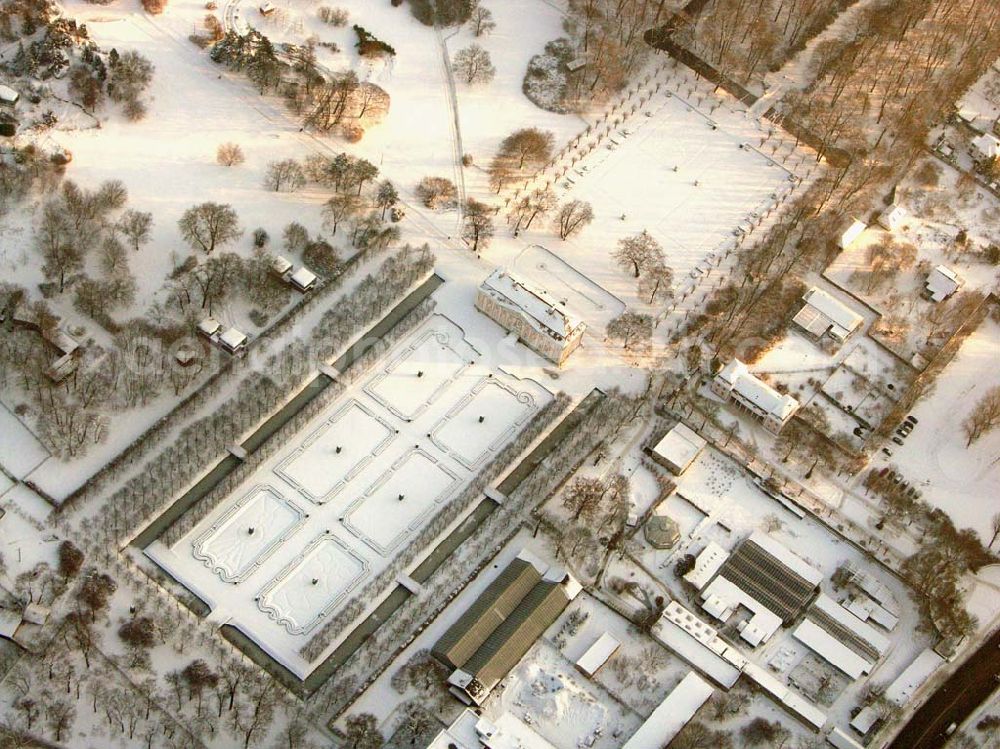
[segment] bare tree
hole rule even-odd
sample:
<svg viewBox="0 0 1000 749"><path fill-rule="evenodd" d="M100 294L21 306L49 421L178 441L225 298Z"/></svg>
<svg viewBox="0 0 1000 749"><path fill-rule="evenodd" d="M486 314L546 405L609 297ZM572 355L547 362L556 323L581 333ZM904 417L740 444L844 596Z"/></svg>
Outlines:
<svg viewBox="0 0 1000 749"><path fill-rule="evenodd" d="M518 232L522 227L522 221L524 230L528 230L532 222L540 215L544 215L553 209L556 205L557 200L555 194L551 188L537 189L526 195L516 204L513 214L516 218L514 231Z"/></svg>
<svg viewBox="0 0 1000 749"><path fill-rule="evenodd" d="M377 727L377 721L374 716L368 713L352 714L345 719L344 736L345 745L351 749L380 749L384 743L384 739Z"/></svg>
<svg viewBox="0 0 1000 749"><path fill-rule="evenodd" d="M647 267L645 272L639 280L638 287L639 292L644 298L648 295L648 303L651 305L655 303L663 303L671 300L674 296L672 287L673 281L673 270L661 262L655 261Z"/></svg>
<svg viewBox="0 0 1000 749"><path fill-rule="evenodd" d="M238 144L231 142L226 142L218 146L216 158L218 163L223 166L230 167L242 164L245 160L245 156L243 150Z"/></svg>
<svg viewBox="0 0 1000 749"><path fill-rule="evenodd" d="M520 170L526 168L535 169L545 164L551 158L555 142L553 133L535 128L526 128L515 131L501 142L499 154L517 165L516 168Z"/></svg>
<svg viewBox="0 0 1000 749"><path fill-rule="evenodd" d="M610 321L606 329L606 333L610 338L622 341L624 349L630 349L635 344L644 345L649 343L652 335L653 321L651 316L630 311L626 311Z"/></svg>
<svg viewBox="0 0 1000 749"><path fill-rule="evenodd" d="M185 211L178 223L182 237L195 249L200 249L210 255L217 247L227 244L238 238L242 233L235 210L231 206L212 202L204 202Z"/></svg>
<svg viewBox="0 0 1000 749"><path fill-rule="evenodd" d="M153 224L152 213L129 209L122 214L115 227L129 240L135 252L139 250L141 245L149 241Z"/></svg>
<svg viewBox="0 0 1000 749"><path fill-rule="evenodd" d="M381 218L384 219L386 211L396 205L399 200L399 194L393 183L390 180L386 179L380 182L376 191L375 200L375 204L381 211Z"/></svg>
<svg viewBox="0 0 1000 749"><path fill-rule="evenodd" d="M303 167L293 158L270 162L267 166L264 179L264 184L266 188L276 192L283 191L295 192L303 187L306 181Z"/></svg>
<svg viewBox="0 0 1000 749"><path fill-rule="evenodd" d="M565 240L582 230L587 225L593 221L594 214L590 204L580 200L572 200L562 205L557 215L556 221L559 238Z"/></svg>
<svg viewBox="0 0 1000 749"><path fill-rule="evenodd" d="M432 209L452 207L456 204L457 189L452 181L442 177L424 177L416 188L416 194L424 206Z"/></svg>
<svg viewBox="0 0 1000 749"><path fill-rule="evenodd" d="M562 505L572 513L572 520L576 521L581 519L589 523L596 519L599 508L605 493L605 486L599 479L584 477L577 477L565 490L562 500Z"/></svg>
<svg viewBox="0 0 1000 749"><path fill-rule="evenodd" d="M496 70L491 61L489 53L478 44L473 44L458 51L455 55L453 65L456 72L462 81L469 85L489 83L494 78Z"/></svg>
<svg viewBox="0 0 1000 749"><path fill-rule="evenodd" d="M480 5L476 5L470 17L470 22L474 35L478 37L489 34L496 28L496 24L493 18L492 12L488 9Z"/></svg>
<svg viewBox="0 0 1000 749"><path fill-rule="evenodd" d="M340 193L334 196L327 201L323 209L324 225L329 228L332 234L336 235L339 225L343 222L358 214L361 208L361 204L357 197L351 194Z"/></svg>
<svg viewBox="0 0 1000 749"><path fill-rule="evenodd" d="M967 439L966 447L970 446L985 434L1000 426L1000 386L995 386L988 389L973 408L971 412L962 423L963 431Z"/></svg>
<svg viewBox="0 0 1000 749"><path fill-rule="evenodd" d="M484 248L488 246L494 233L493 211L491 207L470 197L466 203L464 217L463 238L472 245L471 248L473 252L478 252L480 247Z"/></svg>
<svg viewBox="0 0 1000 749"><path fill-rule="evenodd" d="M618 247L612 255L619 265L626 269L632 269L635 278L639 278L642 271L654 265L665 266L665 258L661 245L645 229L638 234L619 240Z"/></svg>

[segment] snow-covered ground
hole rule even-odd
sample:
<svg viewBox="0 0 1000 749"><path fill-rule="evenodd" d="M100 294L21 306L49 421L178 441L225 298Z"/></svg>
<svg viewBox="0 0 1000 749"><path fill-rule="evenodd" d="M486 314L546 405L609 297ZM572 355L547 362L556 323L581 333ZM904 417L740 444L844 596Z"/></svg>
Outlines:
<svg viewBox="0 0 1000 749"><path fill-rule="evenodd" d="M213 607L212 620L236 625L294 672L305 675L311 668L298 653L309 632L338 609L350 592L389 565L406 540L414 535L442 505L454 497L492 455L513 439L530 417L552 398L548 391L533 381L515 378L493 367L466 339L462 329L444 317L434 316L391 350L369 378L351 386L341 398L302 429L302 438L294 439L261 465L233 494L170 549L156 541L146 553ZM422 393L424 400L418 404L413 393Z"/></svg>
<svg viewBox="0 0 1000 749"><path fill-rule="evenodd" d="M917 402L911 413L920 421L901 446L895 446L892 459L880 458L879 462L898 465L904 476L922 492L924 500L948 513L957 526L973 528L987 544L993 537L991 519L1000 509L1000 430L992 430L968 447L961 425L986 390L997 385L996 370L1000 355L1000 323L989 316L963 344L955 357L939 376L931 392Z"/></svg>

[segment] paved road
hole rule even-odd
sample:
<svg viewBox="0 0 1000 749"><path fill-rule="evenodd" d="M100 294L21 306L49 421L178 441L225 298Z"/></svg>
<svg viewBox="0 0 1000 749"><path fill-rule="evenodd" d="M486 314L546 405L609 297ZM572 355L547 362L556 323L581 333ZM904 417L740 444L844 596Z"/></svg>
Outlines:
<svg viewBox="0 0 1000 749"><path fill-rule="evenodd" d="M1000 674L1000 630L970 656L948 681L933 694L909 721L890 746L890 749L940 749L944 743L946 730L951 723L961 724L998 686L997 679Z"/></svg>

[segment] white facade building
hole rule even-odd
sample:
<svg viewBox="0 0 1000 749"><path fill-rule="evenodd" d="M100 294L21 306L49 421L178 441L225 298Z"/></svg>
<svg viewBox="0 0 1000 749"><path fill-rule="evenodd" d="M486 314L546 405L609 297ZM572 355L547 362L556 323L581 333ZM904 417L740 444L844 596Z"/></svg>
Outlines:
<svg viewBox="0 0 1000 749"><path fill-rule="evenodd" d="M759 419L769 431L777 434L799 408L798 400L789 395L780 393L753 375L744 363L737 359L733 360L725 366L712 381L711 390L720 397L734 401Z"/></svg>
<svg viewBox="0 0 1000 749"><path fill-rule="evenodd" d="M507 330L516 334L525 345L540 355L559 365L580 345L586 327L583 322L575 319L546 291L528 285L512 276L508 272L497 269L480 286L475 303L476 308Z"/></svg>
<svg viewBox="0 0 1000 749"><path fill-rule="evenodd" d="M841 249L846 249L852 245L855 240L867 229L867 225L863 222L859 220L854 220L852 224L846 229L839 239L838 243Z"/></svg>
<svg viewBox="0 0 1000 749"><path fill-rule="evenodd" d="M676 475L682 474L698 456L708 442L696 432L679 421L652 449L652 458Z"/></svg>

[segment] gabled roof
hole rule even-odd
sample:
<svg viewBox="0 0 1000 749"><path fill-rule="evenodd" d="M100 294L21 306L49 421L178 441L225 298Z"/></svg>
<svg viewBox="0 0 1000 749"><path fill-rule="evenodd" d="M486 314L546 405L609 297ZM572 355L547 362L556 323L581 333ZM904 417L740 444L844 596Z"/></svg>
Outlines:
<svg viewBox="0 0 1000 749"><path fill-rule="evenodd" d="M863 324L864 318L848 306L818 287L813 287L804 294L803 299L807 306L816 310L826 320L823 324L823 330L818 330L821 334L832 325L835 333L841 337L848 335Z"/></svg>
<svg viewBox="0 0 1000 749"><path fill-rule="evenodd" d="M782 421L795 412L799 405L797 401L790 395L780 393L752 374L744 363L737 359L733 359L720 371L718 378L729 384L736 393L759 408L764 412L773 416Z"/></svg>
<svg viewBox="0 0 1000 749"><path fill-rule="evenodd" d="M442 636L433 647L433 654L440 660L453 668L463 667L501 623L510 616L520 602L542 578L540 572L527 561L516 558L496 577L453 625Z"/></svg>

